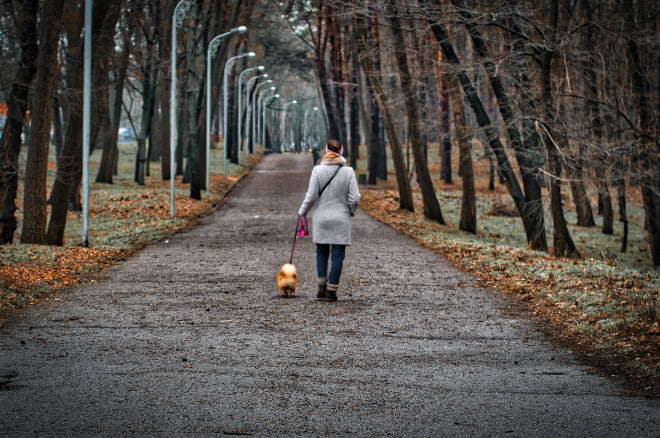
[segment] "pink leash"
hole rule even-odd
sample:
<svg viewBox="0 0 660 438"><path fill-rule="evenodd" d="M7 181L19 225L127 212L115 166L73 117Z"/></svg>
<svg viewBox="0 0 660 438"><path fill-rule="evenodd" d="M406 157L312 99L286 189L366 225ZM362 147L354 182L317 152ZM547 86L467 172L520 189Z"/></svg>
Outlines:
<svg viewBox="0 0 660 438"><path fill-rule="evenodd" d="M295 246L296 241L299 236L304 237L308 234L307 221L306 217L299 215L297 220L296 229L294 234L292 248L290 257L289 264L292 264L293 257Z"/></svg>

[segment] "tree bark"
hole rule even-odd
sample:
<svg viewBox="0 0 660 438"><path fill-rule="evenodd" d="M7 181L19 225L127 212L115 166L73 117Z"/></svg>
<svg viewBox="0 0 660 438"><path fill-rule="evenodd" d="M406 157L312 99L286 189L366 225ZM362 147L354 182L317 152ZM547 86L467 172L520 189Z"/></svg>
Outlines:
<svg viewBox="0 0 660 438"><path fill-rule="evenodd" d="M95 182L112 184L118 152L117 146L118 134L120 127L122 104L122 97L127 76L127 72L130 52L129 38L125 37L123 43L122 51L118 57L118 62L115 70L116 74L114 97L114 102L110 108L112 112L111 121L112 125L110 129L111 136L104 140L102 154L98 173Z"/></svg>
<svg viewBox="0 0 660 438"><path fill-rule="evenodd" d="M338 118L338 110L335 104L335 100L333 95L332 76L327 67L326 62L326 57L330 40L333 15L332 5L324 3L319 6L317 16L317 40L315 46L315 63L316 71L322 96L322 102L325 107L324 114L326 118L328 130L328 138L341 140L341 131Z"/></svg>
<svg viewBox="0 0 660 438"><path fill-rule="evenodd" d="M69 204L70 199L75 196L75 190L79 185L81 177L82 145L82 109L84 78L83 68L77 68L69 72L68 81L74 91L71 97L74 103L69 113L69 120L66 126L66 141L62 150L56 175L50 194L51 214L45 239L45 243L52 245L63 245L68 211L73 208ZM77 50L71 52L70 65L83 66L83 47L84 43L80 38L78 31L83 27L84 19L84 10L78 10L77 20L67 31L67 35L76 46ZM98 33L92 37L98 39Z"/></svg>
<svg viewBox="0 0 660 438"><path fill-rule="evenodd" d="M411 188L408 179L404 161L402 144L398 133L392 112L392 107L388 95L384 93L382 84L378 76L374 60L371 56L369 44L370 39L368 29L366 22L367 18L361 14L355 14L358 48L358 55L361 67L373 92L383 116L386 129L388 133L391 153L394 164L399 194L399 209L403 210L414 211L414 205ZM372 134L374 127L375 123L372 122Z"/></svg>
<svg viewBox="0 0 660 438"><path fill-rule="evenodd" d="M648 72L652 71L646 59L642 58L637 42L634 37L630 37L627 42L628 58L630 62L632 89L636 103L638 115L638 125L640 132L646 134L639 137L638 146L640 161L639 165L641 173L640 181L645 213L646 214L645 223L651 250L651 255L654 266L660 266L660 146L657 140L653 141L652 136L657 130L657 121L654 121L651 105L648 96L651 85ZM640 20L639 16L644 16L642 7L632 0L626 0L625 6L628 13L626 18L629 35L634 36L637 28L643 22L646 27L652 20Z"/></svg>
<svg viewBox="0 0 660 438"><path fill-rule="evenodd" d="M0 143L0 243L13 243L14 236L17 226L15 198L17 194L19 165L18 160L22 140L21 136L24 126L28 104L28 97L29 89L37 71L36 61L38 53L37 26L37 18L39 6L38 0L26 0L21 11L14 11L15 22L20 40L21 52L19 67L8 98L8 116ZM13 7L13 2L8 4Z"/></svg>
<svg viewBox="0 0 660 438"><path fill-rule="evenodd" d="M542 204L543 202L538 167L533 158L542 154L538 142L533 141L533 138L523 139L519 131L509 97L501 80L497 73L498 70L491 59L484 41L474 21L473 14L464 8L461 0L452 0L452 3L458 7L472 41L476 55L483 64L485 70L496 98L500 114L507 128L507 132L512 144L521 174L523 186L525 193L525 201L521 212L528 242L533 249L546 250L547 245ZM525 76L529 69L526 63L519 63L521 75ZM490 184L494 187L494 174L491 174ZM526 78L523 78L524 82L528 82Z"/></svg>
<svg viewBox="0 0 660 438"><path fill-rule="evenodd" d="M429 171L427 158L420 129L419 110L417 106L416 95L412 80L412 75L409 67L405 41L399 15L394 0L387 0L386 6L392 29L395 56L400 74L401 85L404 96L410 141L412 145L415 162L415 167L423 201L425 217L441 224L445 223L435 191L432 179Z"/></svg>
<svg viewBox="0 0 660 438"><path fill-rule="evenodd" d="M351 54L350 65L351 71L350 78L349 99L350 141L349 156L352 167L357 170L360 156L359 148L361 143L360 138L359 97L359 66L357 58L357 54L354 29L351 29Z"/></svg>
<svg viewBox="0 0 660 438"><path fill-rule="evenodd" d="M139 185L145 185L145 180L146 166L148 165L147 148L147 143L150 139L151 127L151 123L154 112L155 100L155 89L157 77L156 59L155 52L155 42L151 37L147 37L146 46L146 56L145 63L143 67L142 92L142 98L143 102L142 111L141 125L137 140L135 176L134 181Z"/></svg>
<svg viewBox="0 0 660 438"><path fill-rule="evenodd" d="M479 125L483 130L487 140L497 160L500 171L503 175L509 192L521 216L527 236L528 243L532 249L543 250L548 248L534 247L545 241L538 239L541 231L537 231L538 221L534 221L529 213L542 206L528 202L523 193L511 164L508 159L503 145L500 140L498 131L494 127L478 95L476 88L466 73L459 70L457 74L462 87L475 114ZM460 61L444 27L440 23L430 20L431 27L448 61L456 67L460 67Z"/></svg>
<svg viewBox="0 0 660 438"><path fill-rule="evenodd" d="M578 257L579 253L573 241L565 219L563 210L561 177L562 171L559 152L559 146L556 142L558 135L552 131L552 124L556 123L555 110L555 102L552 89L551 70L554 47L556 43L556 31L558 23L559 3L553 0L547 0L550 7L550 37L542 51L539 59L542 83L541 94L544 107L545 126L542 132L548 160L548 170L551 176L550 181L550 189L551 211L553 219L553 234L554 246L553 251L556 256L567 257Z"/></svg>
<svg viewBox="0 0 660 438"><path fill-rule="evenodd" d="M113 183L114 167L118 152L117 147L118 132L120 127L123 91L126 79L130 52L130 40L127 34L130 30L124 28L123 33L122 50L116 58L115 67L116 79L114 85L114 102L105 104L108 109L104 126L106 126L105 132L102 138L102 154L96 179L97 183ZM114 28L119 18L122 1L112 2L115 7L109 10L107 22L113 25L106 25L106 19L103 26L104 40L110 36L110 44L105 40L102 49L109 58L114 52ZM109 94L105 89L104 97L107 101Z"/></svg>
<svg viewBox="0 0 660 438"><path fill-rule="evenodd" d="M585 185L583 180L584 176L581 165L578 164L567 171L570 182L569 184L575 206L577 218L577 225L583 227L591 227L595 226L594 218L587 194Z"/></svg>
<svg viewBox="0 0 660 438"><path fill-rule="evenodd" d="M459 146L459 154L462 183L462 199L459 229L471 233L476 233L477 229L476 200L476 195L473 163L470 145L468 135L467 122L465 116L462 95L458 78L452 74L446 81L450 88L449 92L454 118L454 123L457 142Z"/></svg>
<svg viewBox="0 0 660 438"><path fill-rule="evenodd" d="M47 222L46 193L46 185L48 154L52 121L52 101L54 93L57 64L57 50L64 0L52 0L44 3L41 12L38 32L39 38L39 49L37 57L37 66L36 87L39 91L35 97L35 103L32 109L31 114L33 121L30 133L30 140L26 168L26 174L31 176L25 181L24 211L24 219L21 236L21 243L43 243L45 235Z"/></svg>
<svg viewBox="0 0 660 438"><path fill-rule="evenodd" d="M59 96L56 89L55 94L53 101L53 141L55 149L56 161L57 166L59 166L59 158L63 149L64 141L64 121L62 115L62 109Z"/></svg>

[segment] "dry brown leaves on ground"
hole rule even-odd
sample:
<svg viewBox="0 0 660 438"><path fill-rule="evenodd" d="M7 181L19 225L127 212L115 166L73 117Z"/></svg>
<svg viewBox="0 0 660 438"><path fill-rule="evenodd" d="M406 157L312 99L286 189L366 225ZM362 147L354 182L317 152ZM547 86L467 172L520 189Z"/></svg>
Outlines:
<svg viewBox="0 0 660 438"><path fill-rule="evenodd" d="M449 244L443 238L429 237L429 233L443 233L441 226L424 221L421 207L414 213L398 210L398 193L394 190L369 188L362 191L361 208L376 219L416 239L426 246L441 253L454 265L478 275L483 285L507 293L524 312L535 317L554 340L564 343L597 371L621 376L631 391L660 399L660 324L655 297L651 294L652 303L643 303L636 292L644 289L643 280L612 276L575 275L576 269L562 271L566 264L580 265L580 260L563 263L548 254L538 254L522 250L501 250L476 246ZM564 296L574 297L576 292L587 298L597 299L596 291L611 291L603 299L616 304L611 306L612 311L586 312L583 303L567 301ZM520 272L512 272L499 263L503 260L509 260L519 266L528 266L532 271L539 263L550 264L557 274L540 278ZM614 330L607 330L602 326L610 321L625 321ZM629 315L631 311L640 316L632 321ZM569 295L566 288L572 289Z"/></svg>

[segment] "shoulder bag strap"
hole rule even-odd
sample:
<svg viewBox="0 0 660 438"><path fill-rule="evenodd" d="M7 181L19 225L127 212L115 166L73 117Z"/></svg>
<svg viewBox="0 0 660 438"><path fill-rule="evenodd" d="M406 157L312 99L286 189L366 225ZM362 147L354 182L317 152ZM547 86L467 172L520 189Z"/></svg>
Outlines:
<svg viewBox="0 0 660 438"><path fill-rule="evenodd" d="M320 190L319 193L319 199L323 192L338 173L342 166L343 165L338 165L338 167L337 169L332 176Z"/></svg>

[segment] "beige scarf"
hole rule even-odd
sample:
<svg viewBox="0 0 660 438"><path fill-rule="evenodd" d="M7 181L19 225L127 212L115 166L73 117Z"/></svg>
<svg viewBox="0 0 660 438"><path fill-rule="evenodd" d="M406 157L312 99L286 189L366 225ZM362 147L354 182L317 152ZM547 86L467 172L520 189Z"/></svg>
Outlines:
<svg viewBox="0 0 660 438"><path fill-rule="evenodd" d="M338 153L334 152L331 151L322 157L321 161L325 164L338 164L342 165L347 163L346 162L345 158Z"/></svg>

